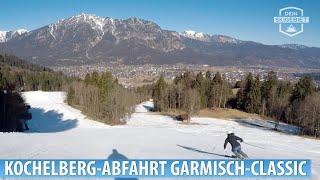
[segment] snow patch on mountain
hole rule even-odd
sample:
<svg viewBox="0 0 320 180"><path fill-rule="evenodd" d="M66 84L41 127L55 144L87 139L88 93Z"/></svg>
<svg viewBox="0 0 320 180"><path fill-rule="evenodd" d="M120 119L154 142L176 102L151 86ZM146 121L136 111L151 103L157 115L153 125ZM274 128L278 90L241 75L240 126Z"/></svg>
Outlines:
<svg viewBox="0 0 320 180"><path fill-rule="evenodd" d="M6 40L6 35L7 31L0 31L0 43L3 42L7 41Z"/></svg>
<svg viewBox="0 0 320 180"><path fill-rule="evenodd" d="M12 39L13 38L20 36L28 32L26 29L17 29L19 30L7 31L0 31L0 43L6 42Z"/></svg>
<svg viewBox="0 0 320 180"><path fill-rule="evenodd" d="M209 40L205 37L208 37L208 35L201 32L197 32L192 30L187 30L180 33L181 36L182 34L182 36L197 40L203 41L207 41Z"/></svg>
<svg viewBox="0 0 320 180"><path fill-rule="evenodd" d="M237 39L233 38L232 38L228 36L220 35L214 35L210 37L212 38L211 39L221 43L231 43L236 44L241 42L243 42Z"/></svg>
<svg viewBox="0 0 320 180"><path fill-rule="evenodd" d="M202 32L198 32L191 30L187 30L180 33L180 35L184 37L201 41L208 42L228 43L232 43L234 44L242 42L242 41L239 40L228 36L220 35L214 35L206 34Z"/></svg>
<svg viewBox="0 0 320 180"><path fill-rule="evenodd" d="M24 29L19 29L15 31L13 31L13 32L19 35L21 35L28 32L28 30Z"/></svg>
<svg viewBox="0 0 320 180"><path fill-rule="evenodd" d="M189 37L199 38L203 38L204 36L205 35L201 32L197 32L192 30L186 30L186 32L185 30L183 34Z"/></svg>
<svg viewBox="0 0 320 180"><path fill-rule="evenodd" d="M99 31L103 33L103 27L104 27L106 23L105 21L108 20L108 19L94 15L95 14L89 14L81 13L81 14L73 16L72 17L60 22L62 24L67 24L72 25L82 23L86 23L90 25L92 29Z"/></svg>
<svg viewBox="0 0 320 180"><path fill-rule="evenodd" d="M49 26L49 31L52 37L56 40L56 38L54 34L54 32L57 27L57 25L56 24L52 24L50 25Z"/></svg>

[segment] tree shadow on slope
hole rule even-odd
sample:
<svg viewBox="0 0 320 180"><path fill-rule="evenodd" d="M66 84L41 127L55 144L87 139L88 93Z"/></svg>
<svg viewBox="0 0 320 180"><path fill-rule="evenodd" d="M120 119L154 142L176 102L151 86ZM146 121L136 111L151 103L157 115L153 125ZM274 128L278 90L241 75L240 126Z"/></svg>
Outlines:
<svg viewBox="0 0 320 180"><path fill-rule="evenodd" d="M191 147L181 145L177 144L177 146L181 147L181 148L195 152L201 153L204 154L213 155L221 157L230 158L236 158L233 156L225 155L212 152L210 152L206 151Z"/></svg>
<svg viewBox="0 0 320 180"><path fill-rule="evenodd" d="M261 120L243 119L236 119L235 122L236 122L240 125L245 127L256 128L264 130L268 130L280 132L290 134L299 134L300 130L300 128L293 125L286 124L281 122L279 123L275 121L269 120Z"/></svg>
<svg viewBox="0 0 320 180"><path fill-rule="evenodd" d="M108 156L107 160L112 161L117 161L128 160L128 158L124 155L120 153L115 149L113 149L111 154ZM137 180L139 179L134 177L130 178L123 178L115 177L115 180Z"/></svg>
<svg viewBox="0 0 320 180"><path fill-rule="evenodd" d="M236 122L240 125L245 127L258 128L264 130L270 130L274 128L275 126L272 122L264 120L255 120L249 119L251 120L245 119L236 119L235 122Z"/></svg>
<svg viewBox="0 0 320 180"><path fill-rule="evenodd" d="M154 106L148 105L143 105L143 106L147 111L152 112L154 111Z"/></svg>
<svg viewBox="0 0 320 180"><path fill-rule="evenodd" d="M66 131L76 127L78 124L78 120L76 119L63 119L63 114L56 111L50 110L52 111L44 111L44 109L38 108L32 108L28 111L33 114L32 115L32 119L27 122L30 130L25 132L32 133L50 133Z"/></svg>

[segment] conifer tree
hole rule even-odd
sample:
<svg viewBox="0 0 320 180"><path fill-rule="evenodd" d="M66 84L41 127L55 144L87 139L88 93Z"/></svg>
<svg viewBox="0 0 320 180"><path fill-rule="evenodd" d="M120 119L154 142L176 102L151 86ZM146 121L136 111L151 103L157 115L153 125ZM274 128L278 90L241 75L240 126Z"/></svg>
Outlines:
<svg viewBox="0 0 320 180"><path fill-rule="evenodd" d="M253 113L260 113L261 99L261 98L260 80L258 76L254 79L251 73L249 73L246 79L246 86L244 90L245 95L244 96L244 109L246 112Z"/></svg>
<svg viewBox="0 0 320 180"><path fill-rule="evenodd" d="M153 89L153 94L155 110L160 112L165 110L167 106L166 105L166 97L167 83L165 81L163 76L160 76L160 77L155 84L154 91Z"/></svg>
<svg viewBox="0 0 320 180"><path fill-rule="evenodd" d="M200 107L202 108L206 108L207 106L207 97L206 97L208 89L207 84L208 84L207 80L201 72L196 75L195 83L195 87L198 91L198 93L200 97Z"/></svg>
<svg viewBox="0 0 320 180"><path fill-rule="evenodd" d="M261 90L262 98L262 108L261 113L264 115L272 115L275 110L275 103L277 96L278 81L275 72L272 71L268 73L268 74L265 81L263 82Z"/></svg>

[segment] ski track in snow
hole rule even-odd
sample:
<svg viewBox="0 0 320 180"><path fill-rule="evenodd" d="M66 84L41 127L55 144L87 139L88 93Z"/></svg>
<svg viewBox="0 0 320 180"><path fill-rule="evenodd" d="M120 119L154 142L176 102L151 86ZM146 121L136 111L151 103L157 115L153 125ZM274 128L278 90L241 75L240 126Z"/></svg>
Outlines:
<svg viewBox="0 0 320 180"><path fill-rule="evenodd" d="M129 158L141 159L139 158L154 159L158 158L167 159L220 159L224 157L223 145L227 130L232 130L239 136L243 138L246 143L252 144L259 147L250 146L246 144L241 145L243 149L251 158L258 159L273 159L277 158L284 159L312 159L312 179L316 180L320 178L320 141L282 133L275 132L251 126L245 126L235 121L209 118L192 118L193 125L185 125L175 121L170 116L157 115L147 111L154 106L150 101L137 105L135 109L136 113L132 114L126 125L120 126L109 126L89 119L78 110L69 106L64 102L65 98L65 93L61 92L50 92L35 91L31 92L24 92L23 95L27 103L31 105L30 113L32 111L33 119L28 123L31 131L22 133L0 133L0 140L3 144L0 147L0 159L49 159L56 158L79 159L96 158L100 159L107 158L111 153L113 149ZM228 146L230 154L230 146Z"/></svg>

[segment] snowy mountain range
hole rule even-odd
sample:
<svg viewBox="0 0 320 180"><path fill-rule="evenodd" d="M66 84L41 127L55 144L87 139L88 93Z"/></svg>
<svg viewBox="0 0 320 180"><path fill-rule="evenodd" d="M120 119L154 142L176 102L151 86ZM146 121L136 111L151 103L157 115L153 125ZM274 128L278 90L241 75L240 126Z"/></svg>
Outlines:
<svg viewBox="0 0 320 180"><path fill-rule="evenodd" d="M33 62L44 65L63 65L86 64L100 62L114 62L130 64L137 64L152 63L159 64L186 63L220 65L256 65L279 66L287 66L320 67L320 48L309 47L300 45L266 45L259 43L239 40L228 36L220 35L211 35L190 30L179 32L162 29L160 26L153 22L134 17L126 19L116 19L108 17L102 17L82 13L31 31L22 30L5 32L0 32L0 51L14 54Z"/></svg>
<svg viewBox="0 0 320 180"><path fill-rule="evenodd" d="M201 41L207 42L211 42L228 43L233 43L235 44L243 42L243 41L237 39L222 35L213 35L205 34L201 32L197 32L192 30L187 30L179 34L185 37Z"/></svg>
<svg viewBox="0 0 320 180"><path fill-rule="evenodd" d="M18 29L20 30L8 31L0 31L0 43L6 42L12 39L13 38L20 36L28 32L26 29Z"/></svg>

